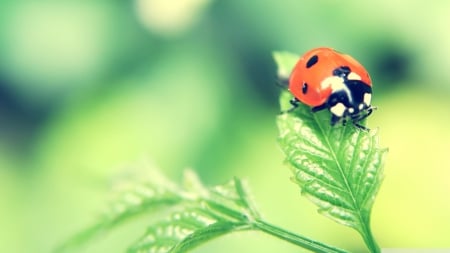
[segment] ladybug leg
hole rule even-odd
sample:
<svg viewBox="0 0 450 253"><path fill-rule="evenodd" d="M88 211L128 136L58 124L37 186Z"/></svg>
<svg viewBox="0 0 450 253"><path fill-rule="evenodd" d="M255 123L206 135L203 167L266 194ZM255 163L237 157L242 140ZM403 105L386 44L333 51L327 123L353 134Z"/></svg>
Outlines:
<svg viewBox="0 0 450 253"><path fill-rule="evenodd" d="M370 129L354 121L353 120L353 125L357 128L364 131L369 131Z"/></svg>
<svg viewBox="0 0 450 253"><path fill-rule="evenodd" d="M376 110L376 107L370 107L368 108L367 108L364 114L361 114L354 118L352 118L353 122L358 122L363 120L373 113L374 110Z"/></svg>
<svg viewBox="0 0 450 253"><path fill-rule="evenodd" d="M332 127L333 126L337 124L336 123L340 121L342 118L342 117L337 116L333 114L332 115L330 123ZM345 125L345 122L344 123Z"/></svg>
<svg viewBox="0 0 450 253"><path fill-rule="evenodd" d="M373 111L377 109L377 107L371 106L367 109L367 115L364 117L367 117L372 114Z"/></svg>
<svg viewBox="0 0 450 253"><path fill-rule="evenodd" d="M313 113L316 112L323 110L328 108L328 107L327 103L325 103L323 104L318 106L312 107L312 111Z"/></svg>
<svg viewBox="0 0 450 253"><path fill-rule="evenodd" d="M296 98L295 97L293 98L289 101L292 106L292 107L286 110L281 112L281 114L288 113L289 113L295 110L299 105L300 101Z"/></svg>
<svg viewBox="0 0 450 253"><path fill-rule="evenodd" d="M370 115L371 115L374 110L376 110L376 107L372 107L372 106L368 108L367 107L366 113L354 119L352 119L353 125L359 129L365 131L369 131L370 129L358 123L359 122L362 120L364 120L366 118Z"/></svg>

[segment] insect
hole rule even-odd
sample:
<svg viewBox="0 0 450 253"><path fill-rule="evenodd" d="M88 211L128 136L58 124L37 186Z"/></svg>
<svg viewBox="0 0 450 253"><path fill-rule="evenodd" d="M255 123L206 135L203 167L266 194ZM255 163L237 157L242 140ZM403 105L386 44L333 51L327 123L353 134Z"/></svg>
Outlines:
<svg viewBox="0 0 450 253"><path fill-rule="evenodd" d="M372 83L369 74L360 63L350 56L326 47L319 47L311 50L305 53L297 62L289 78L289 90L293 94L294 98L290 101L293 107L287 111L293 111L301 102L312 107L312 111L315 112L327 109L331 112L331 125L333 126L340 122L344 124L349 120L357 127L364 130L368 129L359 123L359 122L371 114L374 109L371 105L372 89Z"/></svg>

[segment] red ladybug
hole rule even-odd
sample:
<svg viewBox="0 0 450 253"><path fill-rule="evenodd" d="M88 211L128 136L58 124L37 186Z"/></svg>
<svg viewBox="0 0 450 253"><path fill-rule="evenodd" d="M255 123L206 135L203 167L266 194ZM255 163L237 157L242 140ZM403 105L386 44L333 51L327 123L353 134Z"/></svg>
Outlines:
<svg viewBox="0 0 450 253"><path fill-rule="evenodd" d="M300 102L313 107L311 111L316 112L327 108L332 114L331 121L331 125L335 125L338 121L344 123L349 120L356 126L363 129L367 129L358 123L372 113L373 109L371 105L372 87L371 80L368 73L362 65L350 56L336 51L331 48L322 47L310 50L301 57L294 68L290 76L289 83L289 90L295 97L290 101L293 106L289 111L295 109Z"/></svg>

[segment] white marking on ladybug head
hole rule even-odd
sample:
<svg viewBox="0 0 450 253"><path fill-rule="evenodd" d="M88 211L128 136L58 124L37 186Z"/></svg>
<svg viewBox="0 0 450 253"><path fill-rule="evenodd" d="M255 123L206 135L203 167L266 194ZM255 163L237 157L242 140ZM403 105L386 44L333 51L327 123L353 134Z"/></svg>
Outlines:
<svg viewBox="0 0 450 253"><path fill-rule="evenodd" d="M338 76L332 76L325 78L321 83L321 88L324 89L331 87L332 93L338 92L342 91L346 93L350 103L351 101L352 103L352 98L351 93L349 89L345 83L343 78Z"/></svg>
<svg viewBox="0 0 450 253"><path fill-rule="evenodd" d="M332 76L325 78L321 83L321 88L324 89L331 87L332 91L338 90L342 90L346 88L343 78L336 76Z"/></svg>
<svg viewBox="0 0 450 253"><path fill-rule="evenodd" d="M358 106L359 110L363 110L364 106L364 104L363 103L359 104L359 108Z"/></svg>
<svg viewBox="0 0 450 253"><path fill-rule="evenodd" d="M365 93L364 96L363 100L366 105L369 106L371 103L371 94L369 93Z"/></svg>
<svg viewBox="0 0 450 253"><path fill-rule="evenodd" d="M337 103L337 104L331 107L330 109L331 113L332 113L337 116L340 117L342 117L344 114L346 109L347 109L343 103Z"/></svg>
<svg viewBox="0 0 450 253"><path fill-rule="evenodd" d="M357 74L354 72L352 72L348 74L347 79L350 80L361 80L361 77Z"/></svg>
<svg viewBox="0 0 450 253"><path fill-rule="evenodd" d="M345 86L344 79L340 77L335 76L337 77L330 78L331 83L331 87L333 91L343 90L347 89L346 84Z"/></svg>
<svg viewBox="0 0 450 253"><path fill-rule="evenodd" d="M355 109L354 111L354 108L350 107L349 109L348 107L348 111L350 114L354 113Z"/></svg>

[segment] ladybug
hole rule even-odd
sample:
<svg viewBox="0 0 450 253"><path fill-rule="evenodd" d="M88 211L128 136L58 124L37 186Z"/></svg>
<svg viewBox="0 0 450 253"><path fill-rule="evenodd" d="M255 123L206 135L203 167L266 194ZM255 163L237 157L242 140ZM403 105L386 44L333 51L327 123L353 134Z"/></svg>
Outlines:
<svg viewBox="0 0 450 253"><path fill-rule="evenodd" d="M289 91L293 94L294 98L290 101L293 107L287 111L293 111L301 102L312 107L312 111L315 112L327 109L331 112L331 125L333 126L340 121L344 124L349 120L358 128L367 130L368 129L358 123L371 114L374 108L371 106L372 88L372 83L369 74L361 64L349 55L341 53L331 48L323 47L319 47L311 50L305 53L297 62L289 78Z"/></svg>

